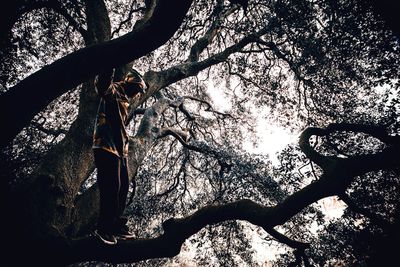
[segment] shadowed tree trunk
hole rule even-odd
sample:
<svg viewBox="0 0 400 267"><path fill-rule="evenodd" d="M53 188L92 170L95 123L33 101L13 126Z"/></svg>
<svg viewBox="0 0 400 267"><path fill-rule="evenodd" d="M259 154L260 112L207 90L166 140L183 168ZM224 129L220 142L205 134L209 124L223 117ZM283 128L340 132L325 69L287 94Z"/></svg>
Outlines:
<svg viewBox="0 0 400 267"><path fill-rule="evenodd" d="M30 120L53 100L60 95L68 90L78 85L97 74L102 72L110 68L117 67L130 62L152 51L162 45L172 36L179 26L192 1L181 1L173 2L160 0L156 6L151 16L132 31L118 38L99 44L83 48L60 59L36 72L19 83L3 94L0 100L1 113L0 118L3 123L8 126L0 143L0 147L7 145ZM15 102L19 102L20 108L20 112L13 116L5 115L7 110L11 110Z"/></svg>
<svg viewBox="0 0 400 267"><path fill-rule="evenodd" d="M206 206L183 218L172 218L165 221L162 226L164 233L157 237L118 242L116 246L107 246L90 236L84 236L93 228L98 212L98 189L96 184L78 196L81 185L94 170L91 147L93 124L98 102L93 86L93 75L122 66L154 50L169 40L182 22L192 1L150 1L143 20L138 22L131 32L111 41L111 27L105 4L102 0L86 0L87 30L84 37L86 47L68 55L43 68L22 81L0 96L1 118L3 125L7 125L0 146L7 146L23 127L27 126L32 118L53 100L68 90L80 85L79 113L64 139L49 151L35 170L23 185L9 192L4 184L5 209L7 228L18 229L6 235L12 242L6 251L22 251L25 257L13 259L14 263L53 266L95 260L115 263L132 262L163 257L171 257L179 254L183 242L206 226L229 220L244 220L261 227L278 241L296 250L296 259L307 261L303 250L309 247L308 243L293 240L276 231L274 227L284 224L307 207L325 197L342 195L356 177L372 171L400 167L400 161L397 155L400 144L399 138L388 135L384 128L369 125L347 124L331 124L324 128L310 127L304 130L299 141L299 146L306 157L322 169L322 175L305 187L281 200L275 205L267 205L246 199L224 204ZM241 38L235 43L214 54L203 57L199 57L216 37L221 27L217 19L199 40L193 44L186 61L161 71L147 71L144 76L148 89L144 95L133 104L133 111L151 97L157 98L152 105L144 109L136 135L130 138L129 170L133 179L157 140L163 138L176 138L185 149L218 157L217 153L212 147L200 146L195 142L189 142L185 131L158 125L158 120L168 108L178 109L191 119L195 120L184 107L185 97L173 99L162 94L160 90L176 82L197 74L201 71L227 60L230 55L242 51L249 44L262 45L275 56L289 66L290 70L300 79L300 74L293 62L280 51L276 44L261 39L271 31L269 24L259 31ZM310 137L315 136L325 137L334 132L349 132L364 133L378 139L387 146L378 153L345 158L321 155L310 144ZM12 176L3 165L2 183L6 184ZM18 101L19 113L8 113ZM394 224L386 222L383 227L391 228Z"/></svg>
<svg viewBox="0 0 400 267"><path fill-rule="evenodd" d="M351 131L367 133L373 136L378 137L375 133L378 128L373 126L340 124L331 124L326 129L318 128L309 128L302 132L299 143L303 152L315 163L323 169L323 173L320 178L297 192L289 196L280 203L274 206L267 206L244 199L236 202L220 205L207 206L198 210L193 214L185 218L169 219L163 223L164 234L156 238L121 242L114 246L101 245L97 240L91 237L59 244L63 247L62 251L58 246L56 251L65 262L87 261L96 260L116 263L140 261L146 259L174 256L178 254L184 241L206 226L229 220L244 220L261 227L281 242L300 251L304 251L310 244L291 240L275 231L274 227L282 224L311 204L323 198L342 194L355 177L372 171L384 168L391 168L399 166L400 161L396 154L400 145L398 138L392 138L386 135L378 136L390 146L379 153L348 158L328 157L321 155L312 149L309 143L310 136L324 136L334 131ZM156 136L152 135L143 136L139 133L132 145L139 141L141 147L137 152L136 156L146 152L146 148ZM92 203L95 195L93 190L85 196L92 195L91 199L84 199L83 203ZM181 139L182 144L188 148L200 151L203 149L187 144ZM167 104L165 100L157 106L161 108ZM156 108L146 115L153 114L160 110Z"/></svg>

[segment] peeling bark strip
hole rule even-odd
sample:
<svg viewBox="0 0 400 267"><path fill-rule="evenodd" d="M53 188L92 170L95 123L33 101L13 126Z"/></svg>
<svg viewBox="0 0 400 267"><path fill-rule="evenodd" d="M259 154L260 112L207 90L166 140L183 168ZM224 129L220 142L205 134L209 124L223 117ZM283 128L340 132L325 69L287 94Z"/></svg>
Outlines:
<svg viewBox="0 0 400 267"><path fill-rule="evenodd" d="M32 118L58 96L104 70L112 67L116 67L141 57L159 47L171 38L180 25L192 2L191 0L159 0L151 18L145 21L129 33L111 41L81 49L62 58L36 72L20 82L0 97L0 120L8 129L4 131L0 144L0 149L10 143L23 127L27 125ZM10 113L18 103L19 113Z"/></svg>
<svg viewBox="0 0 400 267"><path fill-rule="evenodd" d="M246 199L222 205L212 205L199 209L191 215L184 218L173 218L163 222L164 233L157 238L122 241L114 246L108 246L100 243L92 237L70 241L63 251L62 259L67 263L96 260L115 263L134 262L155 258L172 257L178 254L184 241L208 225L214 224L229 220L243 220L262 227L276 239L280 242L297 249L299 256L310 244L292 240L276 231L273 227L283 224L309 205L325 197L342 194L355 177L377 169L395 168L400 166L400 159L397 154L400 147L400 141L398 137L389 136L386 132L374 126L351 124L332 124L324 129L313 127L305 129L300 137L299 143L303 152L323 168L323 173L319 179L293 194L280 203L274 206L266 206ZM350 157L345 159L336 157L327 157L320 154L311 147L309 141L310 137L314 135L327 135L334 131L350 131L367 133L378 138L386 143L388 147L374 154ZM189 145L178 135L174 135L187 149L196 148Z"/></svg>

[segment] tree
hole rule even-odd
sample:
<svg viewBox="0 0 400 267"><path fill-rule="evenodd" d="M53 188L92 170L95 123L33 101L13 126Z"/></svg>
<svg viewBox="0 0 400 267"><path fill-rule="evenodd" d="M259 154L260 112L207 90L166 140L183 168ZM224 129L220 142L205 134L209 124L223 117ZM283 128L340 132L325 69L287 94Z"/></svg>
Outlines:
<svg viewBox="0 0 400 267"><path fill-rule="evenodd" d="M399 48L397 39L365 1L240 1L165 1L161 0L120 2L114 1L31 1L16 1L5 9L9 15L3 18L1 51L2 85L4 89L0 96L1 120L5 127L1 140L2 200L6 223L9 250L28 254L12 263L36 262L42 264L62 265L93 260L108 262L134 262L177 255L188 238L196 235L195 246L205 246L200 236L213 243L213 261L232 266L241 262L254 265L251 251L245 249L251 242L241 221L246 221L294 252L278 258L277 263L308 266L333 261L361 262L369 255L368 262L391 258L387 250L382 250L371 236L380 236L383 245L388 238L398 241L398 173L399 125L398 78ZM101 244L89 234L94 226L98 210L98 191L93 179L94 168L91 147L93 121L98 101L93 86L94 75L107 75L111 68L117 80L131 64L141 70L149 87L145 95L135 102L131 111L130 174L137 184L130 208L131 221L139 238L109 247ZM257 113L266 108L270 122L295 131L303 129L297 146L282 152L280 167L274 167L267 158L250 154L242 149L241 139L252 138ZM337 196L348 205L343 221L328 225L315 203L329 196ZM230 105L229 110L220 110L210 96L208 86L215 84ZM351 251L345 255L336 252L325 240L342 240L343 247ZM307 227L313 221L325 229L315 237ZM361 238L372 245L367 249L356 245ZM218 249L227 246L221 237L230 240L228 253ZM198 255L198 261L209 260L210 255ZM380 196L370 194L376 188L385 193ZM206 227L215 223L224 227ZM299 168L308 170L298 175ZM341 232L350 233L340 239Z"/></svg>

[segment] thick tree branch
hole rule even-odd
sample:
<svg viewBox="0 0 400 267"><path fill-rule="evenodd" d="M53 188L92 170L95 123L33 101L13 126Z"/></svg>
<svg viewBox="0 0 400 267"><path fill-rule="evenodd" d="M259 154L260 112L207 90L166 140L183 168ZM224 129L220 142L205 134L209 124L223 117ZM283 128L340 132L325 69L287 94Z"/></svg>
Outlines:
<svg viewBox="0 0 400 267"><path fill-rule="evenodd" d="M305 155L312 161L314 162L322 168L327 168L328 157L325 156L319 153L311 146L310 141L311 136L325 136L327 133L327 131L323 129L314 127L309 127L304 130L300 136L299 140L299 144L300 148Z"/></svg>
<svg viewBox="0 0 400 267"><path fill-rule="evenodd" d="M73 241L69 245L63 252L67 252L63 257L67 263L95 260L115 263L130 262L135 262L152 258L171 257L179 254L181 246L185 240L199 231L206 226L229 220L245 220L249 222L263 227L279 241L299 249L303 249L309 246L305 243L291 240L271 228L278 222L274 217L280 215L273 211L277 208L275 207L267 207L246 199L223 205L210 205L198 210L193 214L185 218L167 220L163 224L164 233L158 237L150 239L141 239L129 241L120 241L116 246L108 246L100 243L92 237Z"/></svg>
<svg viewBox="0 0 400 267"><path fill-rule="evenodd" d="M86 46L102 43L111 40L111 24L107 9L105 4L103 0L85 0L85 8L88 31L84 36ZM110 68L104 70L103 72L109 72Z"/></svg>
<svg viewBox="0 0 400 267"><path fill-rule="evenodd" d="M399 136L389 136L383 128L377 126L356 124L340 123L333 123L328 125L325 129L313 127L309 127L302 132L299 139L299 145L302 151L309 159L317 164L326 172L328 172L338 164L343 165L349 175L355 176L366 172L395 167L399 162L398 157L391 156L395 151L399 149L400 144L400 140ZM349 131L368 134L379 139L389 145L389 146L380 152L371 154L352 156L346 159L324 156L311 147L309 140L313 135L318 136L326 136L335 131Z"/></svg>
<svg viewBox="0 0 400 267"><path fill-rule="evenodd" d="M152 51L160 46L170 39L181 23L190 6L192 1L188 0L172 1L160 0L151 18L131 32L121 37L101 44L95 45L81 49L64 57L45 67L23 80L8 91L0 96L0 119L7 128L3 132L3 137L0 143L0 147L3 147L10 143L22 128L27 125L32 118L53 100L67 90L74 87L103 70L112 67L116 67L129 62L142 56ZM17 102L19 107L19 112L10 114L9 110L13 110Z"/></svg>
<svg viewBox="0 0 400 267"><path fill-rule="evenodd" d="M191 76L197 75L201 71L209 67L214 65L225 61L228 57L234 53L239 52L242 48L251 43L257 41L259 37L265 34L269 31L269 27L265 27L265 28L255 33L250 34L244 37L239 41L235 44L218 53L211 56L201 61L195 62L186 62L172 67L166 70L158 72L150 72L145 75L148 79L153 81L147 94L151 94L160 89L168 86L178 81Z"/></svg>
<svg viewBox="0 0 400 267"><path fill-rule="evenodd" d="M384 143L389 145L392 144L400 143L400 136L391 136L389 135L384 127L376 125L357 124L347 123L333 123L328 125L329 126L325 129L327 130L328 134L337 131L348 131L358 133L362 133L370 135L376 138Z"/></svg>
<svg viewBox="0 0 400 267"><path fill-rule="evenodd" d="M134 262L154 258L171 257L178 254L183 243L186 239L199 231L206 226L228 220L237 219L247 220L255 224L262 225L263 218L267 218L273 215L270 211L270 207L265 207L249 200L239 201L219 206L208 206L201 209L188 217L179 219L169 219L163 223L164 234L156 238L127 241L122 241L114 246L105 246L93 238L87 238L71 242L69 247L63 251L69 253L64 256L66 263L69 263L81 261L96 260L116 263L129 262Z"/></svg>
<svg viewBox="0 0 400 267"><path fill-rule="evenodd" d="M143 75L149 87L145 94L136 105L139 106L147 100L152 95L156 92L180 80L197 75L201 71L207 68L227 60L229 56L240 51L247 45L253 42L258 42L262 36L268 33L270 29L268 24L266 27L255 33L251 33L243 38L235 44L218 53L215 54L201 61L190 62L186 62L174 66L168 69L159 72L149 71ZM221 113L220 115L225 116L230 114Z"/></svg>
<svg viewBox="0 0 400 267"><path fill-rule="evenodd" d="M280 241L297 249L298 253L302 252L308 244L291 240L272 230L275 226L283 224L298 213L311 204L323 198L335 195L340 195L354 179L358 175L380 168L391 168L400 166L400 160L397 156L397 150L388 147L377 153L367 156L371 158L359 157L356 161L368 160L367 168L362 164L354 164L354 158L344 159L337 158L331 162L319 179L301 189L274 206L266 206L246 199L222 205L211 205L200 209L188 217L171 219L163 223L164 234L154 238L119 242L116 246L105 246L91 237L70 242L66 248L62 250L62 257L68 263L79 261L97 260L117 263L122 262L135 262L151 258L170 257L178 254L183 243L186 239L195 234L206 226L229 220L245 220L251 223L262 227ZM317 128L307 128L301 136L309 138L312 133L320 135L326 134L326 130ZM204 152L205 148L191 146L186 143L179 134L173 131L164 131L175 136L184 146ZM302 253L303 261L307 260Z"/></svg>

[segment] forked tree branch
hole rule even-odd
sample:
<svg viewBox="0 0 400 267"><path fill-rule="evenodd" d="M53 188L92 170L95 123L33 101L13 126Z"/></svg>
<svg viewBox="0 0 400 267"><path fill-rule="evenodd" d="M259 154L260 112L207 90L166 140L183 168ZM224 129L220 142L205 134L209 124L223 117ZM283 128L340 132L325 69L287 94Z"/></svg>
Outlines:
<svg viewBox="0 0 400 267"><path fill-rule="evenodd" d="M131 32L116 39L103 43L83 48L60 59L29 76L0 96L0 119L7 128L3 132L0 147L6 146L33 117L42 110L53 100L67 90L76 86L98 73L110 68L116 67L138 58L154 50L168 41L180 25L192 2L191 0L160 0L150 18L146 20ZM10 115L8 111L13 110L15 103L19 103L19 112Z"/></svg>
<svg viewBox="0 0 400 267"><path fill-rule="evenodd" d="M267 207L246 199L231 203L217 206L211 205L200 209L191 215L185 218L167 220L163 224L164 233L159 237L148 239L141 239L129 241L122 241L114 246L108 246L100 243L92 237L84 239L72 241L69 245L68 252L70 258L68 263L93 260L110 262L114 263L131 262L136 262L153 258L172 257L179 254L182 245L185 240L207 226L229 220L246 220L256 225L260 225L270 231L272 226L276 224L277 220L273 218L277 215L274 207ZM294 241L290 244L302 247L308 244ZM283 238L279 233L279 239ZM277 232L274 232L275 237Z"/></svg>
<svg viewBox="0 0 400 267"><path fill-rule="evenodd" d="M397 150L389 147L377 153L365 156L346 159L334 158L329 158L330 164L322 164L325 168L323 173L318 180L311 183L274 206L267 206L245 199L221 205L211 205L201 208L189 216L182 218L173 218L163 222L164 233L158 237L147 239L140 239L120 242L114 246L108 246L101 243L92 237L66 242L63 249L57 248L58 253L62 252L60 256L66 263L95 260L117 263L126 262L135 262L152 258L171 257L178 254L184 241L208 225L214 224L229 220L243 220L262 227L279 241L293 247L301 253L309 244L288 239L273 229L276 225L281 225L313 203L323 198L335 195L340 195L358 175L380 168L394 168L400 166L400 160L397 156ZM303 148L307 146L306 138L310 138L313 133L319 135L326 134L327 129L315 128L307 128L302 135ZM171 131L170 133L180 140L184 146L191 147L184 142L180 135ZM361 164L361 160L366 160L368 164ZM309 155L313 156L313 152Z"/></svg>

